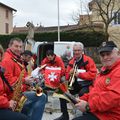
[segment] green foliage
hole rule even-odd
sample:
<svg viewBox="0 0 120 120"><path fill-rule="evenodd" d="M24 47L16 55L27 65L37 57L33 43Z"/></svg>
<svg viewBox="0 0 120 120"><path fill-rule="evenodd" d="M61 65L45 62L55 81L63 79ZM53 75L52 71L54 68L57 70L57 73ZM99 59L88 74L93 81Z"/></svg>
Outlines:
<svg viewBox="0 0 120 120"><path fill-rule="evenodd" d="M60 33L61 41L75 41L79 42L78 41L82 42L85 46L86 47L96 47L100 45L104 40L105 36L104 37L104 33L100 32L83 31L82 31L78 31L80 32L62 32ZM34 39L36 40L34 41L46 41L50 42L57 41L58 33L56 32L49 32L44 33L35 33ZM10 39L14 37L18 37L22 39L24 41L27 35L28 34L23 33L25 34L18 34L4 35L0 35L0 44L2 44L2 46L6 49L8 45Z"/></svg>
<svg viewBox="0 0 120 120"><path fill-rule="evenodd" d="M100 45L104 40L104 34L101 32L90 32L84 31L86 32L61 32L60 35L61 41L74 41L78 42L78 41L82 42L85 46L86 47L94 47L94 46L96 47ZM39 33L35 34L35 40L38 41L48 41L50 42L57 41L58 32L57 34L57 32L53 32L51 33Z"/></svg>
<svg viewBox="0 0 120 120"><path fill-rule="evenodd" d="M0 35L0 43L3 47L5 50L7 48L9 43L10 39L14 37L18 37L22 39L23 41L25 39L26 35L24 34L12 34L10 35Z"/></svg>

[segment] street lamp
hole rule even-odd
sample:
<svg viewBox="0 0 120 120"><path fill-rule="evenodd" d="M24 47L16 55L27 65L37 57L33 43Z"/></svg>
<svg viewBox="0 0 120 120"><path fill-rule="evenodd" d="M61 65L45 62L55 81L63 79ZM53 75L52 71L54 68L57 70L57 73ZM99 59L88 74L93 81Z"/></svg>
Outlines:
<svg viewBox="0 0 120 120"><path fill-rule="evenodd" d="M60 42L60 22L59 9L59 0L57 1L58 5L57 4L58 8L58 42Z"/></svg>

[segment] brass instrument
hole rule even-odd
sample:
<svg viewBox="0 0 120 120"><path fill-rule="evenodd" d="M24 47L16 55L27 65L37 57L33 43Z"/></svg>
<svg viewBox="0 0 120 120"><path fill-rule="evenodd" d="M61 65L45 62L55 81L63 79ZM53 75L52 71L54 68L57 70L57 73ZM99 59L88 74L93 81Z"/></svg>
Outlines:
<svg viewBox="0 0 120 120"><path fill-rule="evenodd" d="M27 71L29 76L30 76L32 71L33 71L34 59L32 58L29 62L27 66Z"/></svg>
<svg viewBox="0 0 120 120"><path fill-rule="evenodd" d="M36 85L36 87L33 87L32 90L36 91L36 96L41 96L43 92L42 88L41 87Z"/></svg>
<svg viewBox="0 0 120 120"><path fill-rule="evenodd" d="M33 89L34 90L36 91L36 96L41 96L43 92L43 90L40 86L40 83L37 83ZM48 64L43 64L45 65L41 65L39 68L39 71L46 67L47 65ZM43 77L42 75L41 80ZM40 80L40 75L39 78ZM42 80L41 83L43 82Z"/></svg>
<svg viewBox="0 0 120 120"><path fill-rule="evenodd" d="M21 89L22 84L22 80L24 73L24 68L21 72L17 82L14 87L14 91L12 100L16 101L17 103L15 107L14 109L13 107L13 111L20 112L21 112L22 109L24 104L27 99L27 97L23 95L22 94L22 87Z"/></svg>
<svg viewBox="0 0 120 120"><path fill-rule="evenodd" d="M60 85L56 91L54 92L53 97L56 97L64 99L71 103L75 104L78 103L78 100L69 92L67 83L65 82L61 83L60 84ZM61 92L62 92L62 93L61 94Z"/></svg>
<svg viewBox="0 0 120 120"><path fill-rule="evenodd" d="M31 78L33 78L33 81L28 84L30 86L30 90L36 91L36 96L41 96L43 92L42 88L40 86L44 81L43 80L43 76L40 75L43 75L39 73L39 71L46 67L47 64L45 64L41 66L36 68L37 69L33 70L31 76L32 74Z"/></svg>
<svg viewBox="0 0 120 120"><path fill-rule="evenodd" d="M72 86L75 80L75 75L77 71L77 64L74 64L73 69L73 73L70 77L69 82L70 82L68 88L71 89L72 89Z"/></svg>
<svg viewBox="0 0 120 120"><path fill-rule="evenodd" d="M18 64L21 68L22 70L17 81L14 85L13 88L14 92L13 90L13 95L12 100L16 101L17 102L16 106L11 110L18 112L21 112L22 109L24 104L27 99L27 97L22 94L22 81L24 74L25 70L23 65L18 61L14 58L11 59Z"/></svg>

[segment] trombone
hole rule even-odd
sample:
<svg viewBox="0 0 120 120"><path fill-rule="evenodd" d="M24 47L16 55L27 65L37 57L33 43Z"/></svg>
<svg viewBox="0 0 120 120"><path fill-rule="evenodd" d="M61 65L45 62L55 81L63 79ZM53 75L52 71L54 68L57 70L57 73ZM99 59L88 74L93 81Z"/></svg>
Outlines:
<svg viewBox="0 0 120 120"><path fill-rule="evenodd" d="M75 80L75 75L77 71L77 64L74 64L73 71L72 75L71 75L69 80L70 82L69 86L68 87L71 91L72 87L72 86Z"/></svg>

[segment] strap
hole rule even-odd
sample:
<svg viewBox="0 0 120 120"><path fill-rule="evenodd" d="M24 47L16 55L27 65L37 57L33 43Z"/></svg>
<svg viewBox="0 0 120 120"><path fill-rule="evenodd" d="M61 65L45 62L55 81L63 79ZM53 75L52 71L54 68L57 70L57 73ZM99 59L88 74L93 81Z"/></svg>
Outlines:
<svg viewBox="0 0 120 120"><path fill-rule="evenodd" d="M4 70L1 66L0 69L0 75L3 81L3 83L4 81L10 90L11 91L13 91L13 89L6 78L5 78L4 74Z"/></svg>

